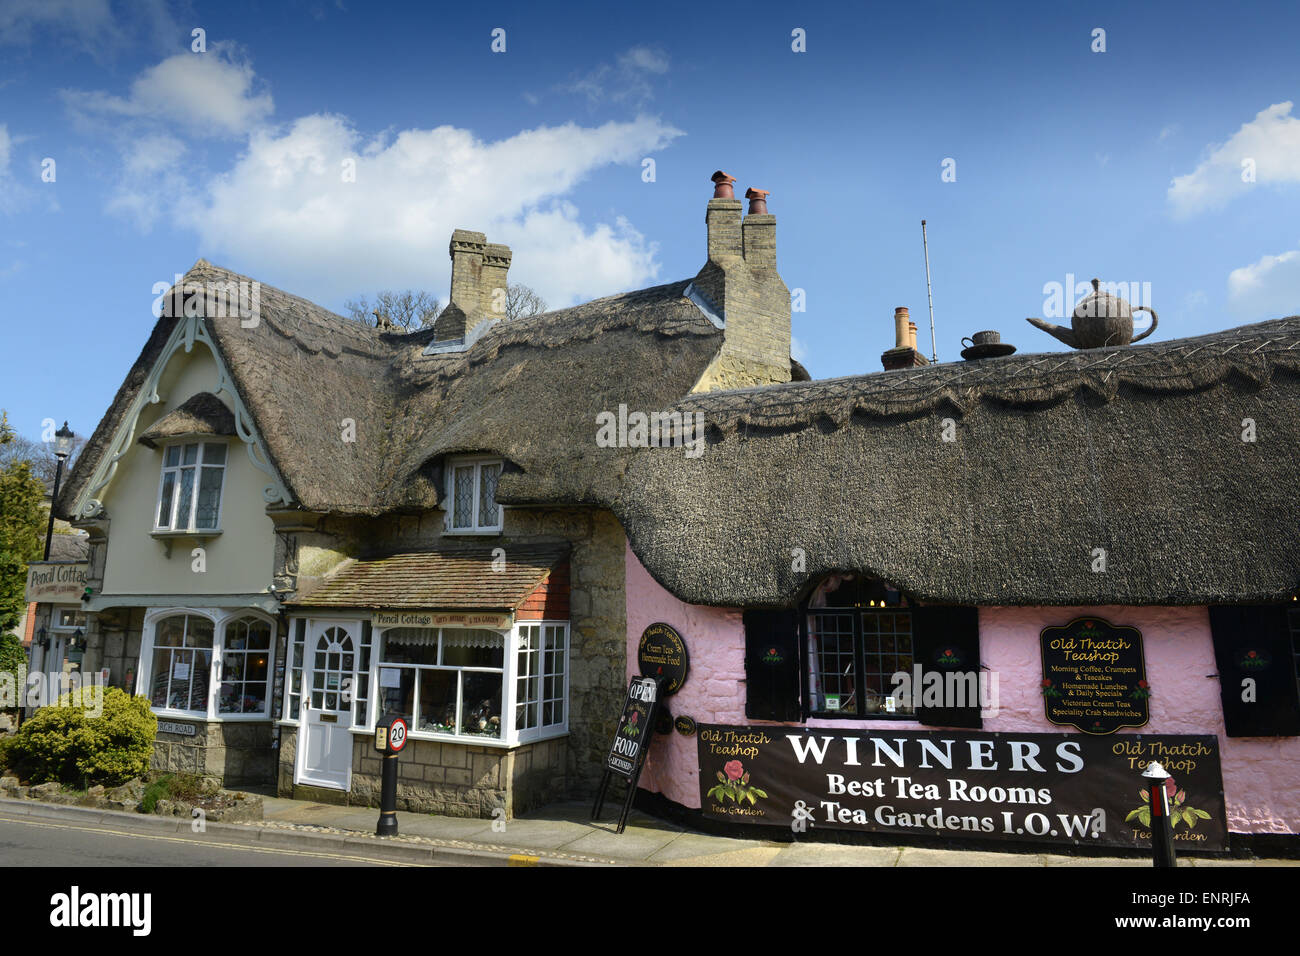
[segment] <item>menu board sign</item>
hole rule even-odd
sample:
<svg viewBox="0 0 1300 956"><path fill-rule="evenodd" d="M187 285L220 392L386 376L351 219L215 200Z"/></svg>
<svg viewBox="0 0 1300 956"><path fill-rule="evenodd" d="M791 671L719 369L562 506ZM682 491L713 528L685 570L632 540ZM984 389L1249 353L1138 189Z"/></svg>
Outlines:
<svg viewBox="0 0 1300 956"><path fill-rule="evenodd" d="M1126 626L1115 626L1100 618L1082 617L1066 625L1045 628L1040 634L1042 673L1041 691L1048 720L1055 724L1071 726L1085 733L1097 735L1113 734L1119 729L1145 726L1149 721L1149 701L1151 691L1146 679L1142 634L1137 628Z"/></svg>
<svg viewBox="0 0 1300 956"><path fill-rule="evenodd" d="M658 696L656 680L646 677L638 677L631 681L613 742L606 759L606 769L633 781L638 777L654 730L654 720Z"/></svg>
<svg viewBox="0 0 1300 956"><path fill-rule="evenodd" d="M1225 850L1227 830L1217 738L1213 736L1131 735L1103 738L1071 734L892 731L811 732L772 726L700 725L697 738L701 807L704 815L726 821L808 829L823 828L1015 842L1142 848L1151 846L1151 810L1141 773L1152 761L1159 761L1172 776L1167 783L1175 846L1182 849Z"/></svg>

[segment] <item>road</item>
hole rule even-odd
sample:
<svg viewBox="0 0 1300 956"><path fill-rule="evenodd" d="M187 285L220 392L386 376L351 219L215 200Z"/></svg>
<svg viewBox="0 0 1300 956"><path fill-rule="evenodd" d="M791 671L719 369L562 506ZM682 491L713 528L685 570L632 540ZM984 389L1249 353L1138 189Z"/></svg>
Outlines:
<svg viewBox="0 0 1300 956"><path fill-rule="evenodd" d="M0 858L7 869L30 866L104 867L199 866L318 867L357 866L392 866L404 864L368 856L366 847L358 847L356 853L255 847L232 841L228 834L151 834L122 828L121 824L37 819L0 811Z"/></svg>

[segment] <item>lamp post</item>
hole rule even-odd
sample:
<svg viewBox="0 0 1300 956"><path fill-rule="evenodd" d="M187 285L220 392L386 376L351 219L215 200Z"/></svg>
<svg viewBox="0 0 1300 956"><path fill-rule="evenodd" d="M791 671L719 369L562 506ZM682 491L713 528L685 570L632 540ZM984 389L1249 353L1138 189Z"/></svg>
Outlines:
<svg viewBox="0 0 1300 956"><path fill-rule="evenodd" d="M54 453L57 460L56 473L51 501L46 541L43 560L49 561L54 524L54 509L59 491L63 466L65 461L70 455L72 450L74 436L66 420L62 427L55 434L55 444Z"/></svg>

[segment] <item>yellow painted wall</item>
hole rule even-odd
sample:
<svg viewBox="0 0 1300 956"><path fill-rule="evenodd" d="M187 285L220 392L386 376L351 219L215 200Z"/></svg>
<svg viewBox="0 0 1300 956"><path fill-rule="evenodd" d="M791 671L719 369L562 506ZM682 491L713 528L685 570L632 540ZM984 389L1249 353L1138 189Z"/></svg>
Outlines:
<svg viewBox="0 0 1300 956"><path fill-rule="evenodd" d="M275 538L271 519L266 514L262 491L270 478L250 463L244 443L234 436L229 438L220 525L223 533L206 542L206 570L202 573L193 572L191 551L197 544L191 539L175 539L170 559L166 555L164 542L152 537L163 457L163 448L152 449L136 442L119 464L118 471L102 499L110 523L103 590L104 595L133 594L225 594L265 592L272 582ZM201 342L196 342L191 353L179 351L172 357L158 387L162 402L144 409L135 436L198 392L215 390L220 375L215 359ZM218 396L233 408L228 392Z"/></svg>

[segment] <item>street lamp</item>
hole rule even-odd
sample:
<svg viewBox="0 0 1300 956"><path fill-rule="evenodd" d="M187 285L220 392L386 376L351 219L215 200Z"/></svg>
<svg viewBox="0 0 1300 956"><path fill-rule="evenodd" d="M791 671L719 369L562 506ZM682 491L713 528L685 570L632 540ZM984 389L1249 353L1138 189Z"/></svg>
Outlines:
<svg viewBox="0 0 1300 956"><path fill-rule="evenodd" d="M55 434L54 453L57 459L56 474L51 501L49 519L43 560L49 561L54 524L54 509L59 491L63 466L65 461L71 454L73 445L74 433L69 429L67 420Z"/></svg>

